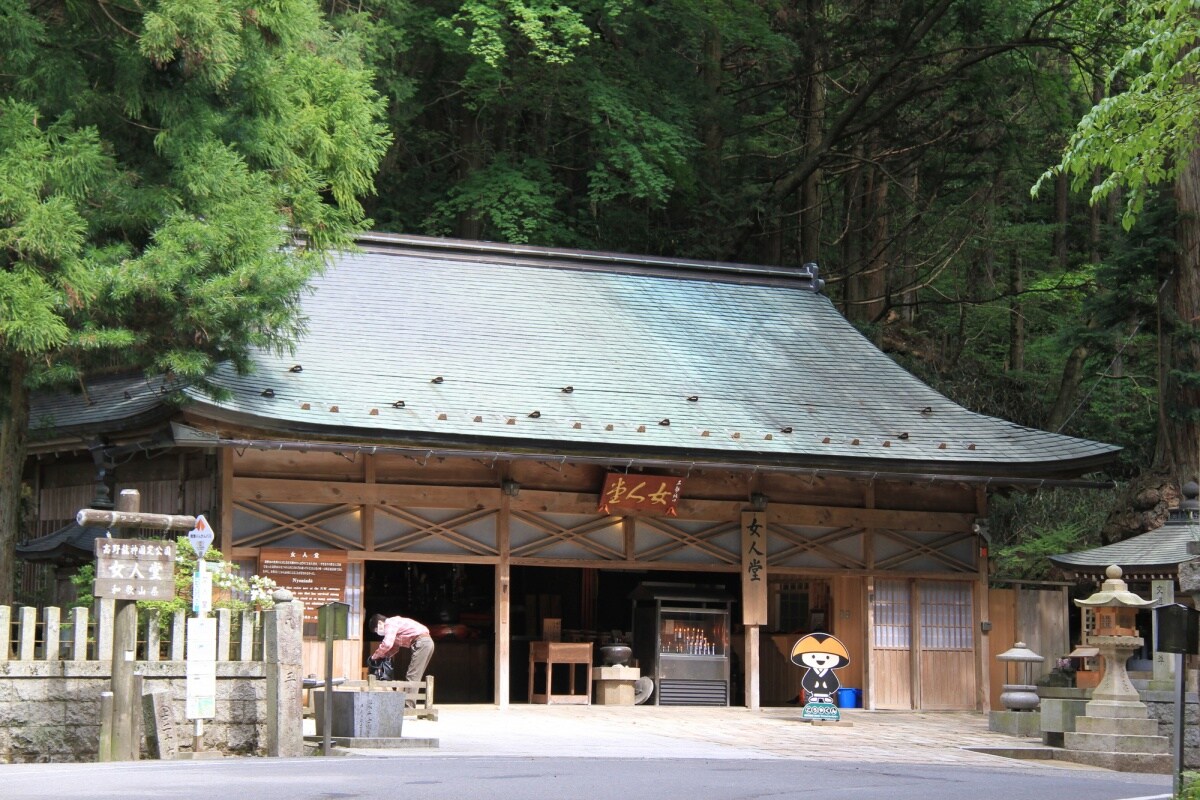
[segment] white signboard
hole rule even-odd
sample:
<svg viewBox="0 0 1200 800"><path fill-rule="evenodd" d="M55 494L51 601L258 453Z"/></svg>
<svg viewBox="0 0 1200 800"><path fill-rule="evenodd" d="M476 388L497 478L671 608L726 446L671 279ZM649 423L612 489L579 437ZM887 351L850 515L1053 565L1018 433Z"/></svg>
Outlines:
<svg viewBox="0 0 1200 800"><path fill-rule="evenodd" d="M196 519L195 528L188 533L188 537L189 541L199 558L203 558L205 553L215 537L214 536L212 529L203 515L198 515Z"/></svg>
<svg viewBox="0 0 1200 800"><path fill-rule="evenodd" d="M186 688L186 698L185 717L192 720L215 718L216 682L215 668L216 660L216 620L212 618L196 617L187 619Z"/></svg>
<svg viewBox="0 0 1200 800"><path fill-rule="evenodd" d="M193 574L192 598L193 602L192 607L193 612L200 616L205 616L212 611L212 592L213 582L211 573L202 568Z"/></svg>

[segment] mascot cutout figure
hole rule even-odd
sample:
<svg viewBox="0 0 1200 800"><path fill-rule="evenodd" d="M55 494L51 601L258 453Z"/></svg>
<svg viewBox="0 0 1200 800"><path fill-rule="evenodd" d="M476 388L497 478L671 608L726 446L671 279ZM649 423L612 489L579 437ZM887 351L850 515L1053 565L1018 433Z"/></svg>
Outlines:
<svg viewBox="0 0 1200 800"><path fill-rule="evenodd" d="M837 638L825 633L813 633L803 637L792 647L790 659L793 663L807 670L802 680L801 685L806 695L806 702L801 715L801 719L836 721L840 720L840 715L834 699L841 684L833 670L849 665L850 658L847 649Z"/></svg>

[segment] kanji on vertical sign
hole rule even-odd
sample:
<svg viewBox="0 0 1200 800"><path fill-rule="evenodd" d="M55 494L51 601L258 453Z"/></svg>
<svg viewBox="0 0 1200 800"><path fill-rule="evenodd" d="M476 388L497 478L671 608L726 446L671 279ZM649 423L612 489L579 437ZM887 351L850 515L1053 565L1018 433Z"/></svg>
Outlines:
<svg viewBox="0 0 1200 800"><path fill-rule="evenodd" d="M766 575L767 569L766 525L759 512L744 512L742 516L741 547L743 603L743 625L767 625L768 596Z"/></svg>

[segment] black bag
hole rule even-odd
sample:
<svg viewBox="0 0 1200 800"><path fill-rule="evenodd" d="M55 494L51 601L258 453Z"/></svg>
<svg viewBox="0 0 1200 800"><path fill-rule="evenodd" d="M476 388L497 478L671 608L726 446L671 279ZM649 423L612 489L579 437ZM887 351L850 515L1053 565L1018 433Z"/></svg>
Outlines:
<svg viewBox="0 0 1200 800"><path fill-rule="evenodd" d="M391 658L385 658L381 659L369 659L369 673L378 680L383 681L390 681L394 680L394 667Z"/></svg>

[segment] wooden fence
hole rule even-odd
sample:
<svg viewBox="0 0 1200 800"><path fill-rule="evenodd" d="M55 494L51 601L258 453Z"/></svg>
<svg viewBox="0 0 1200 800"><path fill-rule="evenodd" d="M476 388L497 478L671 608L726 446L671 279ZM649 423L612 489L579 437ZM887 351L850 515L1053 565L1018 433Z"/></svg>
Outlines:
<svg viewBox="0 0 1200 800"><path fill-rule="evenodd" d="M0 661L87 661L110 662L112 657L115 601L110 598L96 601L97 614L83 606L65 610L56 607L37 608L0 606ZM217 661L261 661L263 657L262 612L248 611L236 613L228 609L217 609L213 613L217 621ZM156 609L139 614L139 630L136 660L149 662L186 660L186 612L175 613L164 619Z"/></svg>

